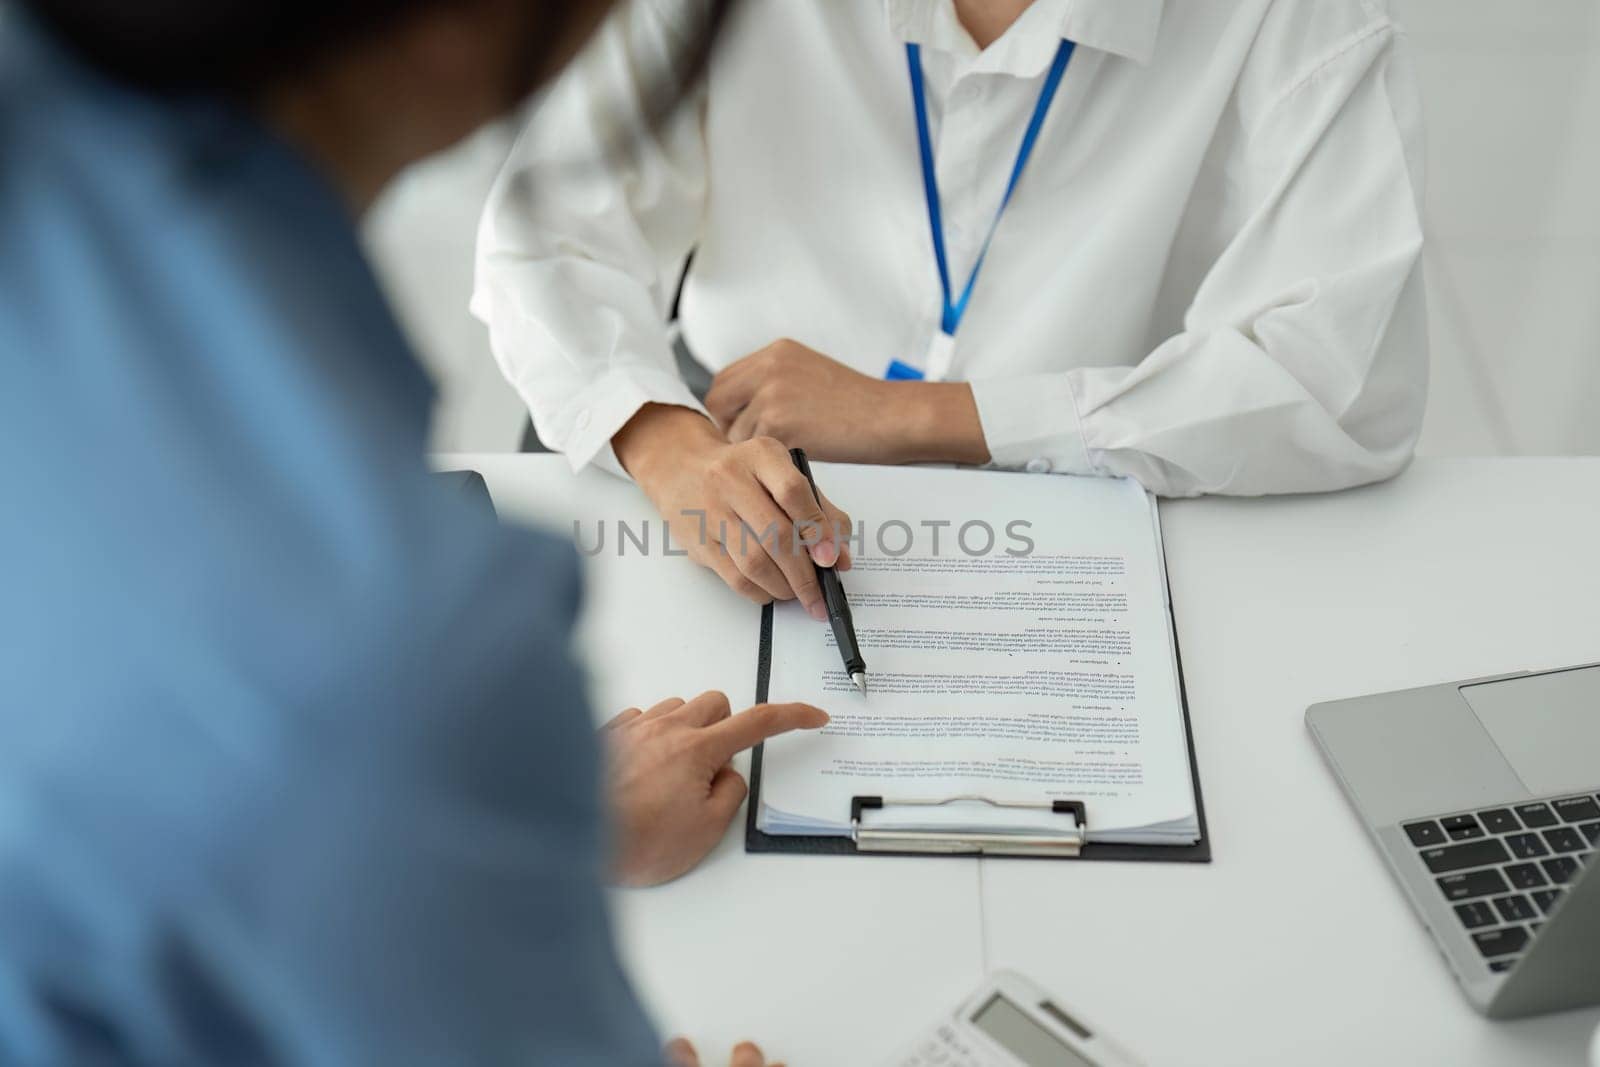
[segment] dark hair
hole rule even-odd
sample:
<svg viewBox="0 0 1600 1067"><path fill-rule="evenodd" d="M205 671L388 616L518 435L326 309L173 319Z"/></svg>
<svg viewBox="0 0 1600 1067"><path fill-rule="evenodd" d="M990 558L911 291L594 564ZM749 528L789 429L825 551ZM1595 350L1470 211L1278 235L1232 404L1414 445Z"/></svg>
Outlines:
<svg viewBox="0 0 1600 1067"><path fill-rule="evenodd" d="M388 28L408 14L435 7L468 5L475 0L106 0L24 0L35 16L90 64L118 80L157 92L248 91L290 76L309 61ZM670 113L685 90L700 77L732 0L703 0L705 14L699 33L669 70L662 70L663 92L651 96L661 107L652 122ZM593 12L575 0L528 0L530 23L539 26L539 41L530 42L529 78L549 70L557 50Z"/></svg>
<svg viewBox="0 0 1600 1067"><path fill-rule="evenodd" d="M288 74L311 57L384 28L408 13L424 8L431 0L265 0L261 3L232 0L24 0L35 16L91 65L120 81L156 91L236 90L252 88Z"/></svg>

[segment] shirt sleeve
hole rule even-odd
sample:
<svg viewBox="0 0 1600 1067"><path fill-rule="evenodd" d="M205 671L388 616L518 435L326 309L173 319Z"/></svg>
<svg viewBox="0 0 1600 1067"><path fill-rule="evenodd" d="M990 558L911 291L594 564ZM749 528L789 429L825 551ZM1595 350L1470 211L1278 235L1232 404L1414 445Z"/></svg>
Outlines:
<svg viewBox="0 0 1600 1067"><path fill-rule="evenodd" d="M496 362L527 405L542 442L567 456L575 470L594 462L621 475L609 440L643 405L653 402L704 410L678 374L666 323L675 288L704 216L707 186L702 94L654 130L645 128L644 101L680 54L693 0L654 0L629 6L601 31L594 43L534 112L491 193L479 230L472 311L487 324Z"/></svg>
<svg viewBox="0 0 1600 1067"><path fill-rule="evenodd" d="M580 670L569 650L579 599L578 560L570 545L529 532L449 537L456 559L435 564L414 560L395 593L363 589L371 605L350 607L363 622L348 639L331 640L333 676L291 683L260 773L238 768L195 791L226 816L201 821L219 842L194 849L174 907L181 919L152 986L164 991L186 1055L152 1056L152 1062L355 1064L444 1063L581 1067L659 1067L661 1049L617 959L601 879L604 860L599 755ZM244 1032L272 1051L246 1055ZM208 759L191 767L226 766Z"/></svg>
<svg viewBox="0 0 1600 1067"><path fill-rule="evenodd" d="M1420 127L1413 76L1397 30L1387 22L1349 41L1290 85L1242 135L1240 185L1249 207L1186 310L1183 331L1165 340L1134 367L1086 367L1053 374L973 382L974 395L995 466L1132 476L1158 495L1245 494L1332 490L1393 476L1410 460L1420 428L1427 381L1427 339L1420 259L1422 245Z"/></svg>
<svg viewBox="0 0 1600 1067"><path fill-rule="evenodd" d="M220 870L209 884L222 888L200 911L216 989L251 991L249 1017L282 1024L283 1063L386 1063L557 1064L581 1067L659 1067L661 1048L623 972L614 946L601 878L604 861L599 760L581 672L568 651L578 602L577 558L569 545L522 533L526 547L479 556L467 582L452 578L426 597L430 621L379 627L371 653L348 666L380 681L342 723L324 725L314 747L281 775L282 790L264 802L235 868ZM246 1058L218 1055L198 1062L242 1062Z"/></svg>
<svg viewBox="0 0 1600 1067"><path fill-rule="evenodd" d="M579 668L568 651L578 600L578 567L572 546L529 533L475 536L452 518L458 536L399 550L408 570L386 555L318 584L314 617L285 617L305 576L284 574L198 637L164 614L172 631L124 682L126 696L103 707L59 709L72 744L22 746L29 763L8 762L7 796L26 798L32 840L8 843L0 878L0 923L9 959L0 990L0 1044L35 1049L25 1062L297 1065L472 1064L487 1067L661 1067L660 1046L624 974L613 943L600 875L603 863L598 755ZM462 506L439 493L400 541Z"/></svg>

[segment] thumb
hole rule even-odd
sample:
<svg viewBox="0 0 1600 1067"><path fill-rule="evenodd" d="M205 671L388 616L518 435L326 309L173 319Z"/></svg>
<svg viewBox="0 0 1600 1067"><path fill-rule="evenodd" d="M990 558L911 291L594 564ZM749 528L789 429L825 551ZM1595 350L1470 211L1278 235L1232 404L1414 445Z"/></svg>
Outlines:
<svg viewBox="0 0 1600 1067"><path fill-rule="evenodd" d="M731 822L748 794L748 787L744 778L730 765L725 765L716 772L711 781L708 800L711 811L721 822L724 827Z"/></svg>

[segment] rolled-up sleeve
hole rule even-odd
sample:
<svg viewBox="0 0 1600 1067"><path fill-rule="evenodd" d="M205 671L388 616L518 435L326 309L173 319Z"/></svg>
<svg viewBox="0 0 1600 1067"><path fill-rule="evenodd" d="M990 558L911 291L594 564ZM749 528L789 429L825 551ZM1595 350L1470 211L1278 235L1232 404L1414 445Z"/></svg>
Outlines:
<svg viewBox="0 0 1600 1067"><path fill-rule="evenodd" d="M1409 462L1419 432L1426 393L1428 352L1421 270L1421 132L1413 77L1399 32L1387 22L1353 37L1283 90L1244 134L1236 194L1247 199L1242 224L1206 274L1184 317L1183 328L1133 366L1084 367L1053 374L972 383L993 462L999 466L1132 476L1156 493L1173 496L1330 490L1391 477Z"/></svg>
<svg viewBox="0 0 1600 1067"><path fill-rule="evenodd" d="M1073 392L1066 372L1014 376L976 381L971 384L992 465L998 468L1081 474L1092 473Z"/></svg>
<svg viewBox="0 0 1600 1067"><path fill-rule="evenodd" d="M487 324L495 360L527 406L542 442L567 456L575 470L593 462L621 474L609 440L647 402L703 409L677 373L666 322L675 287L705 211L706 178L703 106L686 106L657 130L645 128L643 99L657 76L676 61L693 0L655 0L630 6L604 28L583 57L536 108L494 187L479 227L472 311Z"/></svg>

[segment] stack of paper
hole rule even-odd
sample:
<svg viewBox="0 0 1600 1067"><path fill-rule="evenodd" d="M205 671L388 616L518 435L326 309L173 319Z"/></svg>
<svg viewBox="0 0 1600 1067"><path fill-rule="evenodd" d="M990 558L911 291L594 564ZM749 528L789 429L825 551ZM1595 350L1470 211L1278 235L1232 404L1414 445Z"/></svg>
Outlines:
<svg viewBox="0 0 1600 1067"><path fill-rule="evenodd" d="M957 470L815 465L817 482L858 524L854 566L845 582L870 680L868 695L859 695L846 677L830 629L790 602L775 609L769 700L811 702L829 711L833 722L820 732L787 735L766 743L757 828L778 835L849 835L851 797L879 796L887 803L873 823L883 828L1033 833L1060 828L1061 816L968 802L924 808L894 804L976 796L1003 803L1084 802L1091 842L1191 845L1199 835L1155 502L1134 481Z"/></svg>

